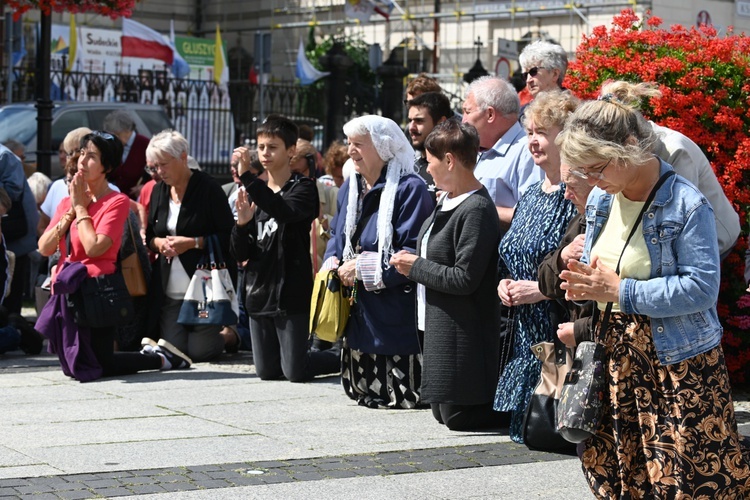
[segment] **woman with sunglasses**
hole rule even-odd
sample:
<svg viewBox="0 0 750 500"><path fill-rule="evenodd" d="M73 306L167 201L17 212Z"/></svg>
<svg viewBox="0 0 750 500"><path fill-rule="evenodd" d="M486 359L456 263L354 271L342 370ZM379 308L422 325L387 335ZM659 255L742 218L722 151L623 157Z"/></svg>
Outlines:
<svg viewBox="0 0 750 500"><path fill-rule="evenodd" d="M106 177L121 164L122 143L109 133L94 131L81 138L77 170L70 180L69 189L70 196L61 201L46 230L39 239L39 250L42 255L49 256L59 247L62 257L68 262L82 262L89 277L112 274L117 272L117 260L130 203L128 197L111 189ZM74 372L76 378L90 380L102 376L113 376L134 373L138 371L187 367L189 362L183 359L167 345L160 346L159 350L147 353L114 352L116 327L91 328L89 332L79 329L75 323L64 323L62 329L63 340L76 340L78 347L77 367L88 363L89 370ZM40 318L36 328L48 337L53 334L54 325ZM72 360L68 359L69 353L60 353L70 367ZM53 276L53 294L54 288L59 272Z"/></svg>
<svg viewBox="0 0 750 500"><path fill-rule="evenodd" d="M512 353L504 353L500 363L507 362L498 382L494 405L496 411L511 412L510 438L517 443L523 443L523 422L525 411L540 374L541 364L529 348L540 342L551 342L558 326L551 320L554 304L540 292L537 279L539 266L546 254L558 246L570 220L575 216L575 206L564 196L565 188L561 181L559 147L554 143L556 137L578 104L578 99L568 92L541 92L526 110L524 123L528 137L528 146L534 161L545 173L544 180L530 186L518 201L509 230L500 241L500 279L497 292L503 304L509 308L508 331L513 339Z"/></svg>
<svg viewBox="0 0 750 500"><path fill-rule="evenodd" d="M586 233L582 259L569 261L560 275L568 300L593 301L602 312L593 336L602 348L608 390L604 392L604 413L596 433L579 448L584 474L597 498L745 498L750 492L750 463L740 442L721 341L722 329L715 311L720 279L717 235L712 207L699 190L652 153L658 136L632 103L639 100L629 96L622 100L609 93L599 99L580 106L557 139L563 160L579 176L596 186L589 196L586 208Z"/></svg>
<svg viewBox="0 0 750 500"><path fill-rule="evenodd" d="M563 89L562 83L566 72L568 63L566 51L559 45L540 40L526 46L519 56L519 61L522 68L522 78L533 100L541 92L559 90ZM522 108L521 117L525 116Z"/></svg>

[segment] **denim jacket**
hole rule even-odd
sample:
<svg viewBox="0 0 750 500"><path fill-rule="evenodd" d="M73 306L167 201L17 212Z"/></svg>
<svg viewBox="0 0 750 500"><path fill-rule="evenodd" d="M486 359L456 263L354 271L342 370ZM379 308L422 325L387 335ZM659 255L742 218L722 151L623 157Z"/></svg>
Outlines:
<svg viewBox="0 0 750 500"><path fill-rule="evenodd" d="M619 301L621 313L646 315L650 318L654 343L660 362L665 365L676 363L710 350L720 343L722 332L716 309L720 278L719 266L720 262L713 211L708 201L693 185L678 175L672 175L660 187L642 219L642 231L651 261L651 275L648 280L622 279L620 284ZM588 263L592 246L598 237L609 216L613 196L596 187L589 196L586 208L586 235L582 260ZM661 175L673 168L661 160L660 171Z"/></svg>

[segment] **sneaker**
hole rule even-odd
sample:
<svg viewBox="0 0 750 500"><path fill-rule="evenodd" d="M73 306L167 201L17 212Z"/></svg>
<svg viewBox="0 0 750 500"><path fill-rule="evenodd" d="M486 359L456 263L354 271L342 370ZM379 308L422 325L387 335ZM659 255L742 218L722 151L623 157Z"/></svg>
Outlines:
<svg viewBox="0 0 750 500"><path fill-rule="evenodd" d="M170 343L164 339L160 339L154 351L164 357L165 363L161 370L180 369L188 369L192 363L191 359Z"/></svg>
<svg viewBox="0 0 750 500"><path fill-rule="evenodd" d="M141 342L142 348L140 352L145 354L150 353L154 351L158 345L156 341L147 337L144 337Z"/></svg>

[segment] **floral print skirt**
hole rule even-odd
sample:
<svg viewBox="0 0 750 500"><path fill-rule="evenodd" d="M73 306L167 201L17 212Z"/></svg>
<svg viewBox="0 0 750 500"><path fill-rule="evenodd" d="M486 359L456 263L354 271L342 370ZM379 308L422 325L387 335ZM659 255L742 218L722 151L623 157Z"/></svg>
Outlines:
<svg viewBox="0 0 750 500"><path fill-rule="evenodd" d="M609 386L607 410L596 434L583 443L582 462L584 473L595 496L606 499L657 498L662 499L740 499L750 496L750 455L741 447L734 411L728 374L721 345L682 362L665 366L659 362L653 341L649 319L644 316L613 313L604 340Z"/></svg>
<svg viewBox="0 0 750 500"><path fill-rule="evenodd" d="M370 354L346 347L346 340L342 349L342 372L341 381L346 394L360 405L372 408L411 409L429 407L421 401L420 393L421 383L422 355L388 355Z"/></svg>

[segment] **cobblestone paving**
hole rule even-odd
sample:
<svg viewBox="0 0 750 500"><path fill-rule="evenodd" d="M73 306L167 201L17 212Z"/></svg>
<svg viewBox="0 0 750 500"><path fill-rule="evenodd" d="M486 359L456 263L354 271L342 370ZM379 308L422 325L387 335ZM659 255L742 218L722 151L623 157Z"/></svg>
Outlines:
<svg viewBox="0 0 750 500"><path fill-rule="evenodd" d="M539 452L531 452L524 446L513 443L490 444L378 453L277 461L247 462L186 467L83 474L74 474L14 479L0 479L0 498L33 497L37 499L77 499L174 492L244 486L369 476L385 476L398 474L443 471L458 469L571 459L571 456Z"/></svg>

